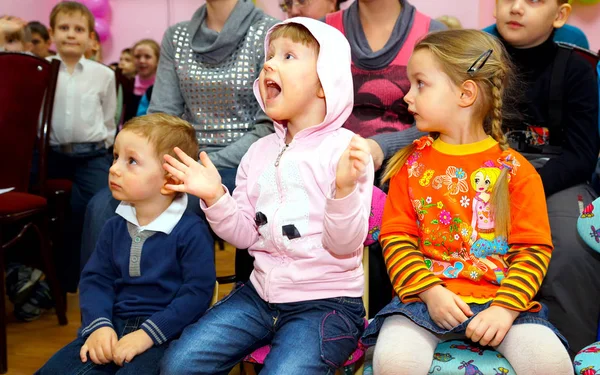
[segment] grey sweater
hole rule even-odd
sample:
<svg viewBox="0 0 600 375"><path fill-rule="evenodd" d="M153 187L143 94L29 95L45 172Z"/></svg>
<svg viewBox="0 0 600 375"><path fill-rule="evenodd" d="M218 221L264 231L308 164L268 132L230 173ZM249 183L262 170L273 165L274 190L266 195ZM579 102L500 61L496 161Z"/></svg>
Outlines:
<svg viewBox="0 0 600 375"><path fill-rule="evenodd" d="M203 5L189 21L179 23L169 28L163 37L160 60L150 107L148 113L162 112L182 117L194 125L201 150L208 152L211 160L218 169L236 168L242 157L254 141L273 132L272 122L259 107L252 90L253 83L260 73L264 60L264 38L268 29L278 22L253 6L250 0L239 0L220 34L205 26L206 9Z"/></svg>

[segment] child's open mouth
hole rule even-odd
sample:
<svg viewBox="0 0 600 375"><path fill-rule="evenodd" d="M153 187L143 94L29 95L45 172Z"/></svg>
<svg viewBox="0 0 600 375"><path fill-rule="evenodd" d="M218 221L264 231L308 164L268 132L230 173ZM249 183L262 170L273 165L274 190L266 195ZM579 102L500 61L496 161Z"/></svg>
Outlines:
<svg viewBox="0 0 600 375"><path fill-rule="evenodd" d="M266 80L265 84L266 86L267 100L276 98L281 92L281 89L279 85L275 82L271 80Z"/></svg>

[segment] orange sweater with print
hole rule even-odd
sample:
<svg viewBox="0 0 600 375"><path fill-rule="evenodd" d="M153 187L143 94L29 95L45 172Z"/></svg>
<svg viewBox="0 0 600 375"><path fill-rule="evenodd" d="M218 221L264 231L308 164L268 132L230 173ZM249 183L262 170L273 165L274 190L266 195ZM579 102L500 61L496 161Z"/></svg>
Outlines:
<svg viewBox="0 0 600 375"><path fill-rule="evenodd" d="M476 143L465 145L452 145L425 137L416 142L421 145L409 158L399 173L391 179L388 197L386 202L380 234L385 261L392 284L401 301L405 303L419 301L419 294L436 285L442 285L460 296L466 303L488 303L519 311L538 311L542 306L533 300L546 273L552 250L551 237L544 192L540 177L531 164L514 150L502 151L497 142L490 137ZM490 204L491 192L500 172L509 165L510 225L508 238L497 237L494 232L494 216Z"/></svg>

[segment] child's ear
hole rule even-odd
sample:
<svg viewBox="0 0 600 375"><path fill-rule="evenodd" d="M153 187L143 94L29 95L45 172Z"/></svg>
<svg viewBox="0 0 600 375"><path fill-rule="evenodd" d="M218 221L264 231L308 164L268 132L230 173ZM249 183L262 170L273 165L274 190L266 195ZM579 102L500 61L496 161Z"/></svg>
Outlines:
<svg viewBox="0 0 600 375"><path fill-rule="evenodd" d="M175 177L170 174L171 173L166 173L164 177L164 181L160 191L162 195L167 195L176 194L176 192L166 187L167 184L176 185L182 184L182 182Z"/></svg>
<svg viewBox="0 0 600 375"><path fill-rule="evenodd" d="M570 4L566 3L561 5L560 5L559 9L558 9L556 17L553 23L553 27L556 28L560 28L564 26L564 25L567 21L572 10L572 6Z"/></svg>
<svg viewBox="0 0 600 375"><path fill-rule="evenodd" d="M478 92L478 87L476 83L472 80L466 80L460 87L459 106L463 107L467 107L472 106L475 102L477 98Z"/></svg>

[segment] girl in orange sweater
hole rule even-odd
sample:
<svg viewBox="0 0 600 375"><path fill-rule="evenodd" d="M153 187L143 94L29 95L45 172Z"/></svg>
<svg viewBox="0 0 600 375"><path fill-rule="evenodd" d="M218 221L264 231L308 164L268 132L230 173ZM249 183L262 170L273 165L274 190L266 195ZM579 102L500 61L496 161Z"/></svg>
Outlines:
<svg viewBox="0 0 600 375"><path fill-rule="evenodd" d="M390 159L384 178L390 185L380 236L388 272L397 297L377 315L363 337L367 344L377 343L374 356L375 374L428 374L437 344L444 339L466 337L477 343L494 347L509 360L517 374L567 374L573 371L563 338L547 319L546 309L534 299L546 272L553 249L541 179L534 169L520 154L508 148L502 129L503 102L512 77L511 64L504 49L494 38L476 30L454 30L430 34L417 44L408 65L411 88L404 98L415 118L417 129L430 133Z"/></svg>

